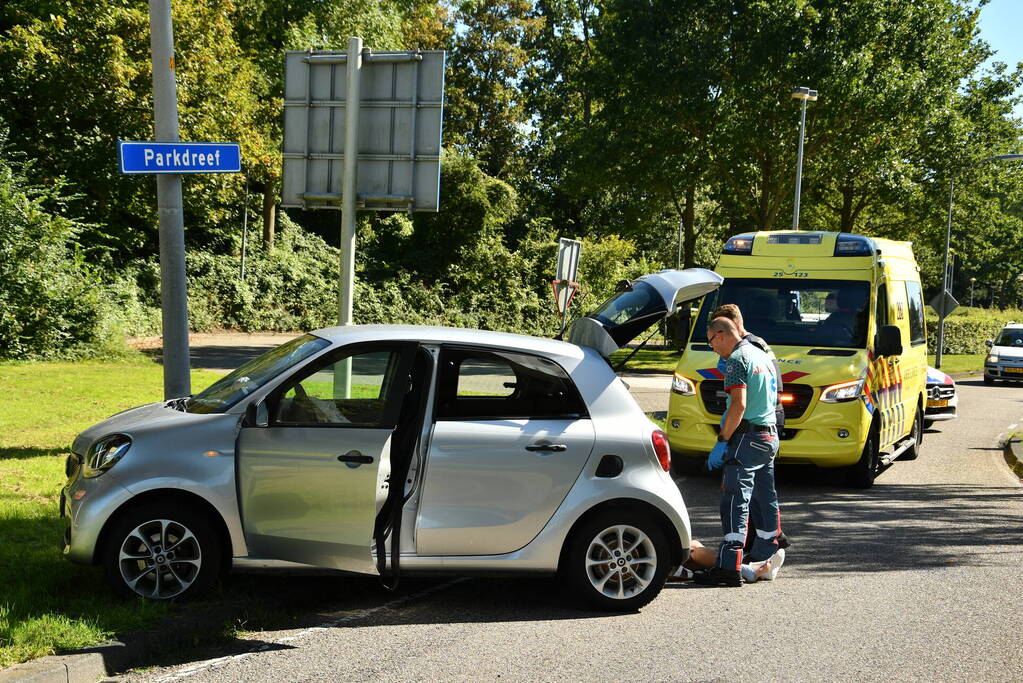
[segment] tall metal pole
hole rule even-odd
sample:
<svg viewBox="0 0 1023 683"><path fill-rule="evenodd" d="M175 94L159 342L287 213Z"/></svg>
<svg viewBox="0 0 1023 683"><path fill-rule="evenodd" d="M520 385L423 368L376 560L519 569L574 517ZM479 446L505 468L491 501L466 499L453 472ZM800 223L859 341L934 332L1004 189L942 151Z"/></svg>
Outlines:
<svg viewBox="0 0 1023 683"><path fill-rule="evenodd" d="M945 298L948 286L950 238L952 219L952 214L955 176L952 176L950 183L950 190L948 214L946 233L942 286L941 292L936 352L935 357L935 368L940 369L941 365L944 331L945 309Z"/></svg>
<svg viewBox="0 0 1023 683"><path fill-rule="evenodd" d="M156 178L159 215L159 230L164 380L164 398L190 396L188 324L183 225L181 176L177 174L158 174ZM162 142L179 142L173 35L170 0L149 0L151 31L152 73L154 108L155 139Z"/></svg>
<svg viewBox="0 0 1023 683"><path fill-rule="evenodd" d="M807 99L803 98L801 102L801 115L797 159L796 182L795 188L794 209L792 227L793 230L798 230L799 226L801 183L803 155L805 121L806 115Z"/></svg>
<svg viewBox="0 0 1023 683"><path fill-rule="evenodd" d="M347 58L347 74L346 119L343 164L341 226L340 244L341 252L341 281L339 307L339 326L351 325L353 316L353 298L355 265L356 225L356 199L358 148L358 135L360 100L360 81L362 58L362 39L358 37L349 38Z"/></svg>

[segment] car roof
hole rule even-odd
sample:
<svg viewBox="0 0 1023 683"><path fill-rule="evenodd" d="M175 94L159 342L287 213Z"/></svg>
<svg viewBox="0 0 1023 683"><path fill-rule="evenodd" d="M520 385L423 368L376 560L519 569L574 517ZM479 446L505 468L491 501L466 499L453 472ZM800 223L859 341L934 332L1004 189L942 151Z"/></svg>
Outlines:
<svg viewBox="0 0 1023 683"><path fill-rule="evenodd" d="M396 325L351 325L317 329L311 333L335 343L344 344L387 340L396 341L416 341L435 343L481 345L581 360L587 355L580 346L567 342L526 335L475 329L438 326Z"/></svg>
<svg viewBox="0 0 1023 683"><path fill-rule="evenodd" d="M1023 329L1023 323L1008 322L1003 329Z"/></svg>

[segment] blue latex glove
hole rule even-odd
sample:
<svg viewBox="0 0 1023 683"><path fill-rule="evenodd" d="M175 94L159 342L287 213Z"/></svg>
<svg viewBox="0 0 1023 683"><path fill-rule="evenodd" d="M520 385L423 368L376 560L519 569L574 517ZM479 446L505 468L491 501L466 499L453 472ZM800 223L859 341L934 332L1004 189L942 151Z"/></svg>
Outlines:
<svg viewBox="0 0 1023 683"><path fill-rule="evenodd" d="M727 443L723 442L717 442L709 454L707 461L707 469L711 471L719 468L723 465L727 451Z"/></svg>

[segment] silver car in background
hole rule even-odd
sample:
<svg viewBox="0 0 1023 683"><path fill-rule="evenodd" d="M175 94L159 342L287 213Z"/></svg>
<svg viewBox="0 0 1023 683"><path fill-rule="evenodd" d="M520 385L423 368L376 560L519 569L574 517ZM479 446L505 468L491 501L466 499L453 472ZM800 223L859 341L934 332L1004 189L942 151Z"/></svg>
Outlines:
<svg viewBox="0 0 1023 683"><path fill-rule="evenodd" d="M604 610L635 610L659 594L669 570L687 558L691 531L685 504L669 474L670 458L666 436L648 420L612 369L607 356L685 302L715 289L722 278L701 268L644 275L573 327L569 342L485 331L420 326L353 326L321 330L298 337L247 363L196 396L160 402L125 411L84 431L74 440L60 505L66 524L63 553L73 562L103 565L110 586L120 595L162 599L187 597L208 588L235 559L281 560L391 578L400 571L463 574L524 572L558 574L577 598Z"/></svg>
<svg viewBox="0 0 1023 683"><path fill-rule="evenodd" d="M1011 381L1023 381L1023 323L1008 322L995 339L985 341L989 350L985 361L983 382L988 385L994 384L996 379Z"/></svg>

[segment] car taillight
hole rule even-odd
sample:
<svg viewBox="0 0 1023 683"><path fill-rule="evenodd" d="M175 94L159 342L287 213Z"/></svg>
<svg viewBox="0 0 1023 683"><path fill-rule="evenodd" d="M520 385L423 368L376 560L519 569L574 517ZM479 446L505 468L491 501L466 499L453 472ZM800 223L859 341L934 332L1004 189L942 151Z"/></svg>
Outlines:
<svg viewBox="0 0 1023 683"><path fill-rule="evenodd" d="M666 472L670 471L671 461L670 450L667 438L664 432L660 430L654 430L651 435L652 444L659 463L663 470Z"/></svg>

